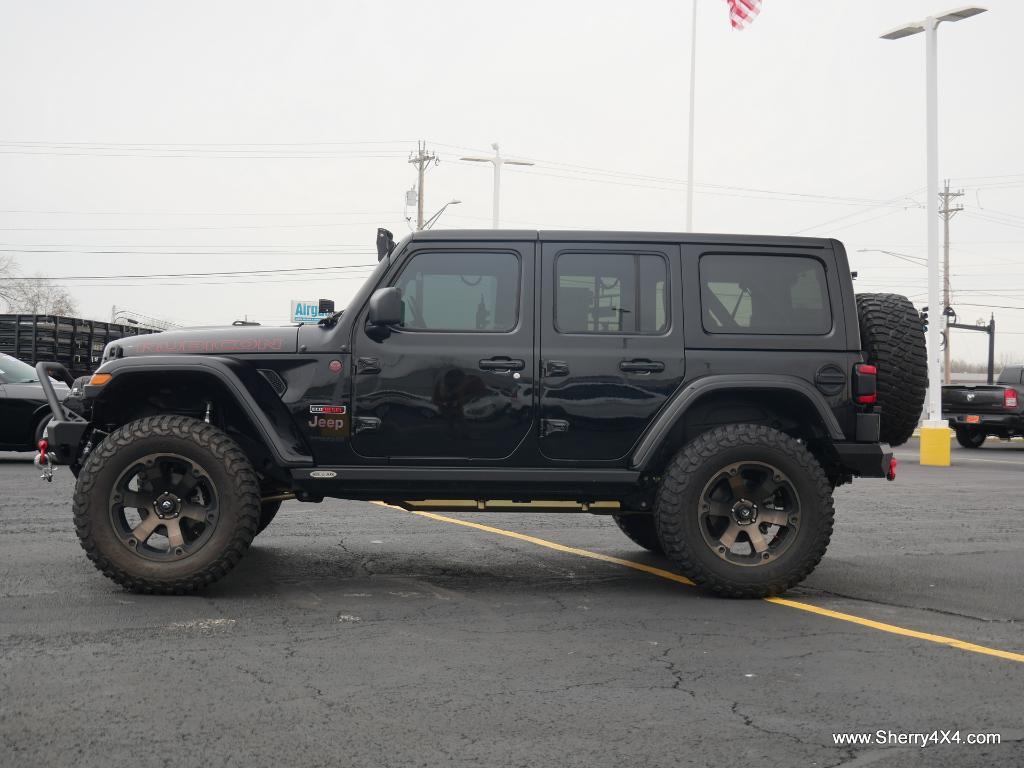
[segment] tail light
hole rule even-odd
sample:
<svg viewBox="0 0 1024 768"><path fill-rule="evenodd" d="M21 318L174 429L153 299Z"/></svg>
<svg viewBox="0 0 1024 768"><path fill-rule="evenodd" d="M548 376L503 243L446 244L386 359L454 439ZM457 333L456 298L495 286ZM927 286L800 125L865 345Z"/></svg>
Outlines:
<svg viewBox="0 0 1024 768"><path fill-rule="evenodd" d="M854 369L854 398L856 403L861 404L873 404L877 402L877 370L876 366L869 364L857 364Z"/></svg>
<svg viewBox="0 0 1024 768"><path fill-rule="evenodd" d="M1018 407L1018 391L1012 388L1008 388L1004 390L1004 408L1010 409L1014 409Z"/></svg>

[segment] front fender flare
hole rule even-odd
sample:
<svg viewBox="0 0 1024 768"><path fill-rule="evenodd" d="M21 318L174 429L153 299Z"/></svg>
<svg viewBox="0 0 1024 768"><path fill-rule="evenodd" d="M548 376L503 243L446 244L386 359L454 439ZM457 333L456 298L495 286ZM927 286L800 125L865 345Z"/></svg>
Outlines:
<svg viewBox="0 0 1024 768"><path fill-rule="evenodd" d="M756 391L787 391L799 394L812 404L833 440L842 441L846 439L836 417L818 391L804 380L791 376L779 374L739 375L711 375L694 380L674 394L642 435L631 457L630 468L642 471L652 459L663 441L677 422L699 398L712 392L735 390Z"/></svg>
<svg viewBox="0 0 1024 768"><path fill-rule="evenodd" d="M113 375L113 381L102 387L86 385L85 394L87 398L100 397L104 389L116 383L120 377L136 374L158 374L191 373L209 376L217 380L226 390L257 430L265 445L279 465L297 467L313 465L312 454L300 452L297 448L309 449L304 446L292 420L282 402L276 419L272 419L265 409L261 408L253 395L240 378L239 361L228 358L209 356L174 355L170 356L147 356L143 358L123 358L107 362L98 369L97 373L107 373Z"/></svg>

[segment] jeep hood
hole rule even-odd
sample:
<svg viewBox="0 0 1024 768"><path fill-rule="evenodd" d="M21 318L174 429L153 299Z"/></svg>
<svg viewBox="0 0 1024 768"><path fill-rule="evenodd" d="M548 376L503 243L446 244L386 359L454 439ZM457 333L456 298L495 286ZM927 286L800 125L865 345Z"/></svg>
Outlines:
<svg viewBox="0 0 1024 768"><path fill-rule="evenodd" d="M129 337L108 344L103 355L103 361L120 358L153 355L228 355L253 354L293 354L297 352L298 326L276 327L252 326L229 327L167 331L154 334Z"/></svg>

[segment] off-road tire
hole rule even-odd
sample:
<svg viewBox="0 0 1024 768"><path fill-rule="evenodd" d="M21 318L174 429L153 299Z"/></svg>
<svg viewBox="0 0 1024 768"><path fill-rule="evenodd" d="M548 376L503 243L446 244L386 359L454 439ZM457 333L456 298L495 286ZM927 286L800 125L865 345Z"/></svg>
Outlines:
<svg viewBox="0 0 1024 768"><path fill-rule="evenodd" d="M909 440L920 419L927 387L927 358L924 328L918 313L908 298L895 294L868 293L856 295L856 300L862 346L867 362L877 366L877 389L878 403L881 407L880 440L896 447Z"/></svg>
<svg viewBox="0 0 1024 768"><path fill-rule="evenodd" d="M732 598L761 598L779 594L799 583L812 572L825 553L833 530L834 509L830 485L820 465L803 444L781 432L762 425L739 424L718 427L696 437L674 456L666 468L656 497L654 517L659 539L666 554L681 572L701 587L717 595ZM704 486L726 465L743 461L763 462L779 468L789 477L800 497L800 523L792 544L774 560L754 566L739 566L722 559L706 544L702 535L699 503Z"/></svg>
<svg viewBox="0 0 1024 768"><path fill-rule="evenodd" d="M643 514L628 514L626 515L613 515L614 520L622 532L635 543L641 547L657 554L665 554L658 537L653 515Z"/></svg>
<svg viewBox="0 0 1024 768"><path fill-rule="evenodd" d="M987 437L983 431L975 429L956 428L955 433L957 441L962 447L970 449L977 449L983 446Z"/></svg>
<svg viewBox="0 0 1024 768"><path fill-rule="evenodd" d="M259 482L249 460L236 443L221 430L203 421L184 416L158 416L144 418L126 425L112 433L89 455L78 477L73 504L76 533L88 557L103 574L128 589L139 593L182 594L197 591L221 579L236 565L248 548L257 531L260 513ZM110 519L109 499L111 490L121 472L142 456L162 450L200 459L215 483L220 503L219 518L213 536L205 546L185 559L172 562L155 562L143 559L128 548L117 537Z"/></svg>
<svg viewBox="0 0 1024 768"><path fill-rule="evenodd" d="M279 511L282 505L281 499L276 501L264 502L261 504L259 522L256 533L257 536L264 531L271 523Z"/></svg>

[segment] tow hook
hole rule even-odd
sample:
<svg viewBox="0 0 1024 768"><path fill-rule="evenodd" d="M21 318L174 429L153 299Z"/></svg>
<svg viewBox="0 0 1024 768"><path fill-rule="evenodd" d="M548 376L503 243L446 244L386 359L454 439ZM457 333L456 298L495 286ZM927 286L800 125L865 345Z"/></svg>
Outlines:
<svg viewBox="0 0 1024 768"><path fill-rule="evenodd" d="M48 482L52 482L53 478L53 464L55 457L53 453L48 451L48 441L44 439L39 441L38 446L39 452L34 459L34 464L42 473L39 479L44 479Z"/></svg>
<svg viewBox="0 0 1024 768"><path fill-rule="evenodd" d="M886 477L888 481L894 481L896 478L896 473L898 462L894 456L890 461L889 469Z"/></svg>

